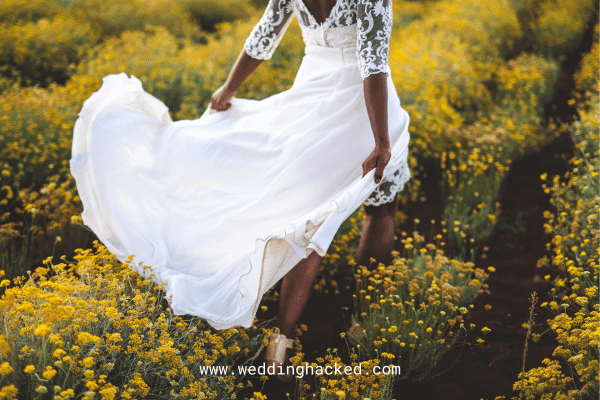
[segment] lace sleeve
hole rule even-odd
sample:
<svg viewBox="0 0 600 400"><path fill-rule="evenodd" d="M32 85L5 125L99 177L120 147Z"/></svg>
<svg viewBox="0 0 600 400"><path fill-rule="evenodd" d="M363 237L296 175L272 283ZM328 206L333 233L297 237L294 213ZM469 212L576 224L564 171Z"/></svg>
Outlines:
<svg viewBox="0 0 600 400"><path fill-rule="evenodd" d="M361 75L363 79L372 74L383 72L389 73L388 61L389 45L392 26L392 0L358 0L357 14L357 48L359 59L359 66Z"/></svg>
<svg viewBox="0 0 600 400"><path fill-rule="evenodd" d="M292 0L270 0L264 13L261 19L253 29L250 35L245 42L244 49L248 55L256 59L270 59L275 49L279 43L285 31L291 22L293 13Z"/></svg>

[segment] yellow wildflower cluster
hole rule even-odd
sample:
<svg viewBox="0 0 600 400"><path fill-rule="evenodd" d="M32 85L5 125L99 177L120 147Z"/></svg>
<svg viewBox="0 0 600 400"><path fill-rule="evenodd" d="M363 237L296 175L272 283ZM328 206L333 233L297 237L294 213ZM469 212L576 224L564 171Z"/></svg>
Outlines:
<svg viewBox="0 0 600 400"><path fill-rule="evenodd" d="M600 168L598 78L586 75L589 68L599 69L596 44L591 52L584 57L579 74L575 77L580 92L578 109L580 118L571 127L578 154L570 162L572 169L563 178L556 176L548 183L544 183L545 190L552 195L551 201L557 213L546 212L546 231L554 236L548 246L554 252L550 261L545 257L539 261L539 265L550 265L558 270L559 274L554 281L553 300L542 304L558 314L547 322L557 335L558 346L552 356L564 359L569 368L569 376L565 376L558 361L547 359L543 361L544 366L527 371L514 385L514 389L532 399L545 398L566 399L580 397L597 398L599 391L599 375L600 315L599 294L600 232L598 218L600 211L600 188L598 176ZM549 182L547 175L543 174L541 178Z"/></svg>
<svg viewBox="0 0 600 400"><path fill-rule="evenodd" d="M202 319L175 316L162 304L164 293L160 288L137 274L126 264L122 264L105 248L96 242L95 251L79 250L73 263L52 264L36 270L36 278L23 285L18 278L14 286L6 289L0 303L0 387L7 391L12 383L22 398L34 398L43 391L65 399L76 394L89 398L137 398L160 395L175 398L226 398L245 387L240 376L203 373L200 368L207 366L231 366L260 351L265 333L256 325L249 329L229 329L218 331L208 328ZM3 287L11 283L2 281Z"/></svg>
<svg viewBox="0 0 600 400"><path fill-rule="evenodd" d="M522 0L521 18L528 38L535 51L547 57L562 58L567 54L577 49L582 41L584 32L595 11L595 2L591 0Z"/></svg>
<svg viewBox="0 0 600 400"><path fill-rule="evenodd" d="M500 213L500 207L496 199L501 187L502 181L510 167L510 159L506 159L506 154L504 146L494 143L506 132L501 128L494 129L490 124L475 124L470 127L460 130L462 134L476 133L481 135L477 140L479 145L462 150L462 146L453 151L443 152L440 160L444 175L446 189L448 193L447 202L444 212L444 220L452 224L446 231L455 247L463 248L469 245L466 238L471 238L479 242L485 241L489 236Z"/></svg>
<svg viewBox="0 0 600 400"><path fill-rule="evenodd" d="M511 49L521 32L515 11L510 1L490 2L482 1L451 0L430 4L426 15L402 29L393 32L389 63L403 106L411 116L411 149L421 157L440 153L454 140L446 134L449 129L459 127L479 111L486 110L492 106L491 95L485 84L502 61L502 56Z"/></svg>
<svg viewBox="0 0 600 400"><path fill-rule="evenodd" d="M255 0L204 0L200 1L194 0L178 0L175 2L181 4L190 15L192 19L202 30L207 31L214 32L217 24L224 22L231 22L236 20L247 19L256 14L254 6L259 7L262 13L262 7L266 6L267 1L263 0L260 3Z"/></svg>
<svg viewBox="0 0 600 400"><path fill-rule="evenodd" d="M173 1L163 0L114 0L110 1L92 0L71 0L65 10L75 15L81 20L89 23L102 39L112 36L118 36L129 30L143 30L148 26L159 26L167 28L171 33L179 37L196 38L200 36L200 27L194 20L190 11L187 6L189 2L178 0ZM222 3L231 3L226 0Z"/></svg>
<svg viewBox="0 0 600 400"><path fill-rule="evenodd" d="M34 22L27 22L23 24L0 24L0 75L17 78L24 85L40 84L45 86L52 82L63 82L67 79L71 65L78 62L92 47L99 37L90 24L80 21L76 16L64 13L47 18L42 18Z"/></svg>
<svg viewBox="0 0 600 400"><path fill-rule="evenodd" d="M404 106L411 115L411 148L419 159L432 155L441 158L448 201L444 216L447 222L458 220L465 229L459 233L449 232L454 246L463 247L466 236L480 242L488 238L500 214L496 201L500 187L513 159L527 151L538 148L550 138L541 131L540 120L544 107L552 97L558 73L558 63L533 54L523 54L505 63L504 57L515 53L517 42L530 39L522 37L522 26L528 33L533 26L521 17L535 8L527 2L494 2L453 0L430 5L427 14L421 14L414 22L395 33L396 46L390 49L390 66ZM573 29L581 34L590 16L586 16ZM584 1L578 1L583 5L575 10L568 10L574 15L583 15ZM570 46L576 46L576 39L567 38ZM489 82L495 83L492 95Z"/></svg>
<svg viewBox="0 0 600 400"><path fill-rule="evenodd" d="M463 226L469 227L466 234L479 242L488 238L500 214L500 208L495 204L500 187L513 159L538 148L560 133L552 121L546 128L542 129L540 123L544 108L553 95L558 72L558 62L542 58L551 55L558 57L577 47L591 15L592 2L583 0L574 3L552 0L543 2L525 1L519 8L519 16L528 40L533 42L532 47L541 54L523 54L498 66L494 71L495 92L493 102L497 106L487 113L480 113L471 125L451 128L448 135L454 140L453 149L443 153L441 160L448 200L444 215L446 221L459 220ZM592 81L595 71L591 65L582 69L577 80ZM569 25L569 35L561 35L563 24L572 19L578 19L578 23ZM558 24L548 27L550 15L560 19L566 14L565 18ZM452 243L462 245L460 236L449 231Z"/></svg>
<svg viewBox="0 0 600 400"><path fill-rule="evenodd" d="M577 88L581 91L586 92L590 91L590 95L599 93L600 91L598 76L598 67L600 56L600 41L599 26L597 23L594 29L594 39L591 51L585 55L581 62L580 68L576 73L574 77Z"/></svg>
<svg viewBox="0 0 600 400"><path fill-rule="evenodd" d="M496 111L493 115L497 120L503 118L503 125L509 131L499 138L503 142L513 138L519 148L524 148L538 146L543 143L538 134L531 131L539 125L543 110L553 95L558 73L558 65L556 61L548 60L536 54L523 53L517 57L503 64L496 73L495 81L497 85L496 100L501 112Z"/></svg>
<svg viewBox="0 0 600 400"><path fill-rule="evenodd" d="M391 400L393 387L399 376L397 371L395 375L388 369L391 363L386 356L365 361L360 361L359 355L353 350L350 355L351 363L347 366L337 355L337 349L328 349L328 353L324 358L318 357L315 362L310 363L303 361L303 354L299 353L293 360L295 365L300 366L307 370L311 368L315 371L332 371L332 373L323 373L315 374L316 381L314 389L301 378L297 379L299 391L297 399L302 400L316 399L325 400L338 400L342 399L351 400L377 399L384 400ZM336 367L343 372L336 373Z"/></svg>
<svg viewBox="0 0 600 400"><path fill-rule="evenodd" d="M427 377L447 350L466 332L464 317L477 295L487 290L487 285L483 283L489 274L470 263L447 258L433 243L422 247L417 240L408 237L404 242L408 245L416 244L405 258L396 253L394 264L387 266L381 265L372 271L360 266L356 274L357 292L354 296L357 323L347 337L364 352L366 357L377 358L385 353L392 355L392 359L403 367L400 379L419 380Z"/></svg>
<svg viewBox="0 0 600 400"><path fill-rule="evenodd" d="M38 0L34 1L28 0L4 0L0 5L0 23L15 23L19 21L35 21L43 17L48 15L55 9L57 5L55 0Z"/></svg>
<svg viewBox="0 0 600 400"><path fill-rule="evenodd" d="M512 160L545 144L553 136L544 134L539 126L544 107L552 96L558 72L558 64L535 55L523 53L518 57L503 64L496 70L495 79L497 87L494 100L497 105L495 109L472 124L451 130L450 134L454 139L453 149L442 153L441 166L444 171L445 183L448 199L444 214L445 221L460 221L462 226L467 227L463 233L449 232L452 243L461 244L465 234L479 242L485 241L491 233L501 212L497 199L503 181L510 169Z"/></svg>
<svg viewBox="0 0 600 400"><path fill-rule="evenodd" d="M356 253L358 242L364 219L364 211L360 207L356 212L343 223L333 240L327 253L323 258L321 266L321 276L317 278L317 282L313 288L320 291L329 284L336 291L337 284L335 280L330 279L337 273L339 264L354 264L354 254Z"/></svg>
<svg viewBox="0 0 600 400"><path fill-rule="evenodd" d="M158 26L167 28L171 34L181 38L188 38L198 42L205 40L205 35L199 29L204 26L214 31L214 25L220 22L234 20L242 17L246 18L257 12L250 2L235 0L203 1L200 6L197 2L186 0L173 1L161 0L115 0L111 1L91 0L72 0L65 6L56 1L40 0L27 2L20 0L7 0L0 7L0 75L17 78L23 83L48 85L51 81L63 83L72 73L72 63L76 64L87 56L93 46L109 37L119 37L123 32L136 30L141 31L150 26Z"/></svg>

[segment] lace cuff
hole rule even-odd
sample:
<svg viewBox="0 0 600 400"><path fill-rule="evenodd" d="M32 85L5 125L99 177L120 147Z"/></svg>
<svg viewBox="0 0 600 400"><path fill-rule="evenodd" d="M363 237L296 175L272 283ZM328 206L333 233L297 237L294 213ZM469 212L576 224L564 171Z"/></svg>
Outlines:
<svg viewBox="0 0 600 400"><path fill-rule="evenodd" d="M251 58L266 60L271 58L285 31L291 22L293 14L292 0L270 0L268 5L260 21L256 24L251 33L245 42L244 49Z"/></svg>
<svg viewBox="0 0 600 400"><path fill-rule="evenodd" d="M380 206L380 205L394 201L397 193L403 189L405 183L409 180L411 176L407 161L405 161L391 174L383 177L380 183L368 198L365 200L364 205Z"/></svg>
<svg viewBox="0 0 600 400"><path fill-rule="evenodd" d="M359 59L359 67L362 78L364 79L370 75L383 72L389 75L388 59L390 38L392 26L392 0L358 0L357 5L357 48Z"/></svg>

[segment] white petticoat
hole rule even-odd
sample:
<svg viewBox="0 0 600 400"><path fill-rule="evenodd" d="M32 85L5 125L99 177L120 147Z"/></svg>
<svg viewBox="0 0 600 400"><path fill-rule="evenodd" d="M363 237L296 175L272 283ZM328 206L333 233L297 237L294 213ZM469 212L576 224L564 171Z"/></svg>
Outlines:
<svg viewBox="0 0 600 400"><path fill-rule="evenodd" d="M355 48L338 49L309 45L292 89L260 101L234 98L230 110L213 114L206 113L197 120L172 121L164 104L143 90L140 81L123 73L104 77L102 88L86 101L75 125L70 166L84 207L83 222L93 230L103 244L123 262L133 253L133 269L148 277L142 266L152 266L156 282L165 283L166 296L175 314L189 314L205 318L216 330L237 326L251 327L263 294L313 250L324 256L341 223L366 200L376 187L373 169L362 179L362 163L374 148L374 140L365 105L362 79L357 66ZM407 165L409 116L401 107L391 79L388 74L389 131L392 157L384 172L384 178L399 190L410 176Z"/></svg>

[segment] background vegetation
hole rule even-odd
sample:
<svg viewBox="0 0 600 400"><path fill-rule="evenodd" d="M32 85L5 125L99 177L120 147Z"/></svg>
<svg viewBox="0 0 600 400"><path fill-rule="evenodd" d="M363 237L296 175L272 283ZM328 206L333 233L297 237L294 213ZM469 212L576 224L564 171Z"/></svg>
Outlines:
<svg viewBox="0 0 600 400"><path fill-rule="evenodd" d="M242 376L202 376L199 365L236 365L253 363L272 333L268 321L258 322L250 329L215 331L198 318L176 318L164 303L161 288L141 278L117 261L81 223L81 203L68 167L73 126L84 100L101 87L102 76L122 72L139 77L146 90L166 103L173 119L196 119L203 113L214 90L221 85L266 2L262 0L110 0L3 0L0 5L0 269L2 298L0 302L0 399L25 398L55 399L172 398L223 398L252 384ZM414 177L400 195L403 210L419 201L421 178L430 171L441 171L445 206L436 243L425 243L416 223L414 232L398 232L402 244L391 266L381 265L371 273L353 262L363 216L360 209L345 222L325 258L315 290L336 291L338 274L351 271L356 277L354 330L344 334L352 348L351 363L402 365L404 373L398 379L382 376L321 377L312 388L299 381L302 397L328 399L392 398L392 389L399 379L422 380L432 377L438 360L453 346L481 342L489 329L465 321L477 295L485 291L488 272L472 263L501 216L498 198L513 161L568 132L579 150L566 177L541 177L556 209L547 213L547 233L553 234L549 257L539 261L556 267L554 300L541 305L557 313L547 324L559 335L556 351L540 366L515 377L514 389L522 399L586 398L598 395L598 342L600 335L598 300L599 213L598 180L598 26L596 21L594 45L578 67L574 100L580 119L568 126L544 118L544 109L554 94L562 62L575 54L597 11L592 0L470 0L394 1L394 26L389 63L403 106L411 116L411 167ZM263 64L242 87L237 96L261 99L290 88L304 51L297 22L293 22L271 61ZM310 361L318 365L342 361L333 352ZM264 301L278 298L275 287ZM258 387L254 399L265 398ZM301 350L294 362L305 361ZM407 217L399 210L398 222Z"/></svg>

